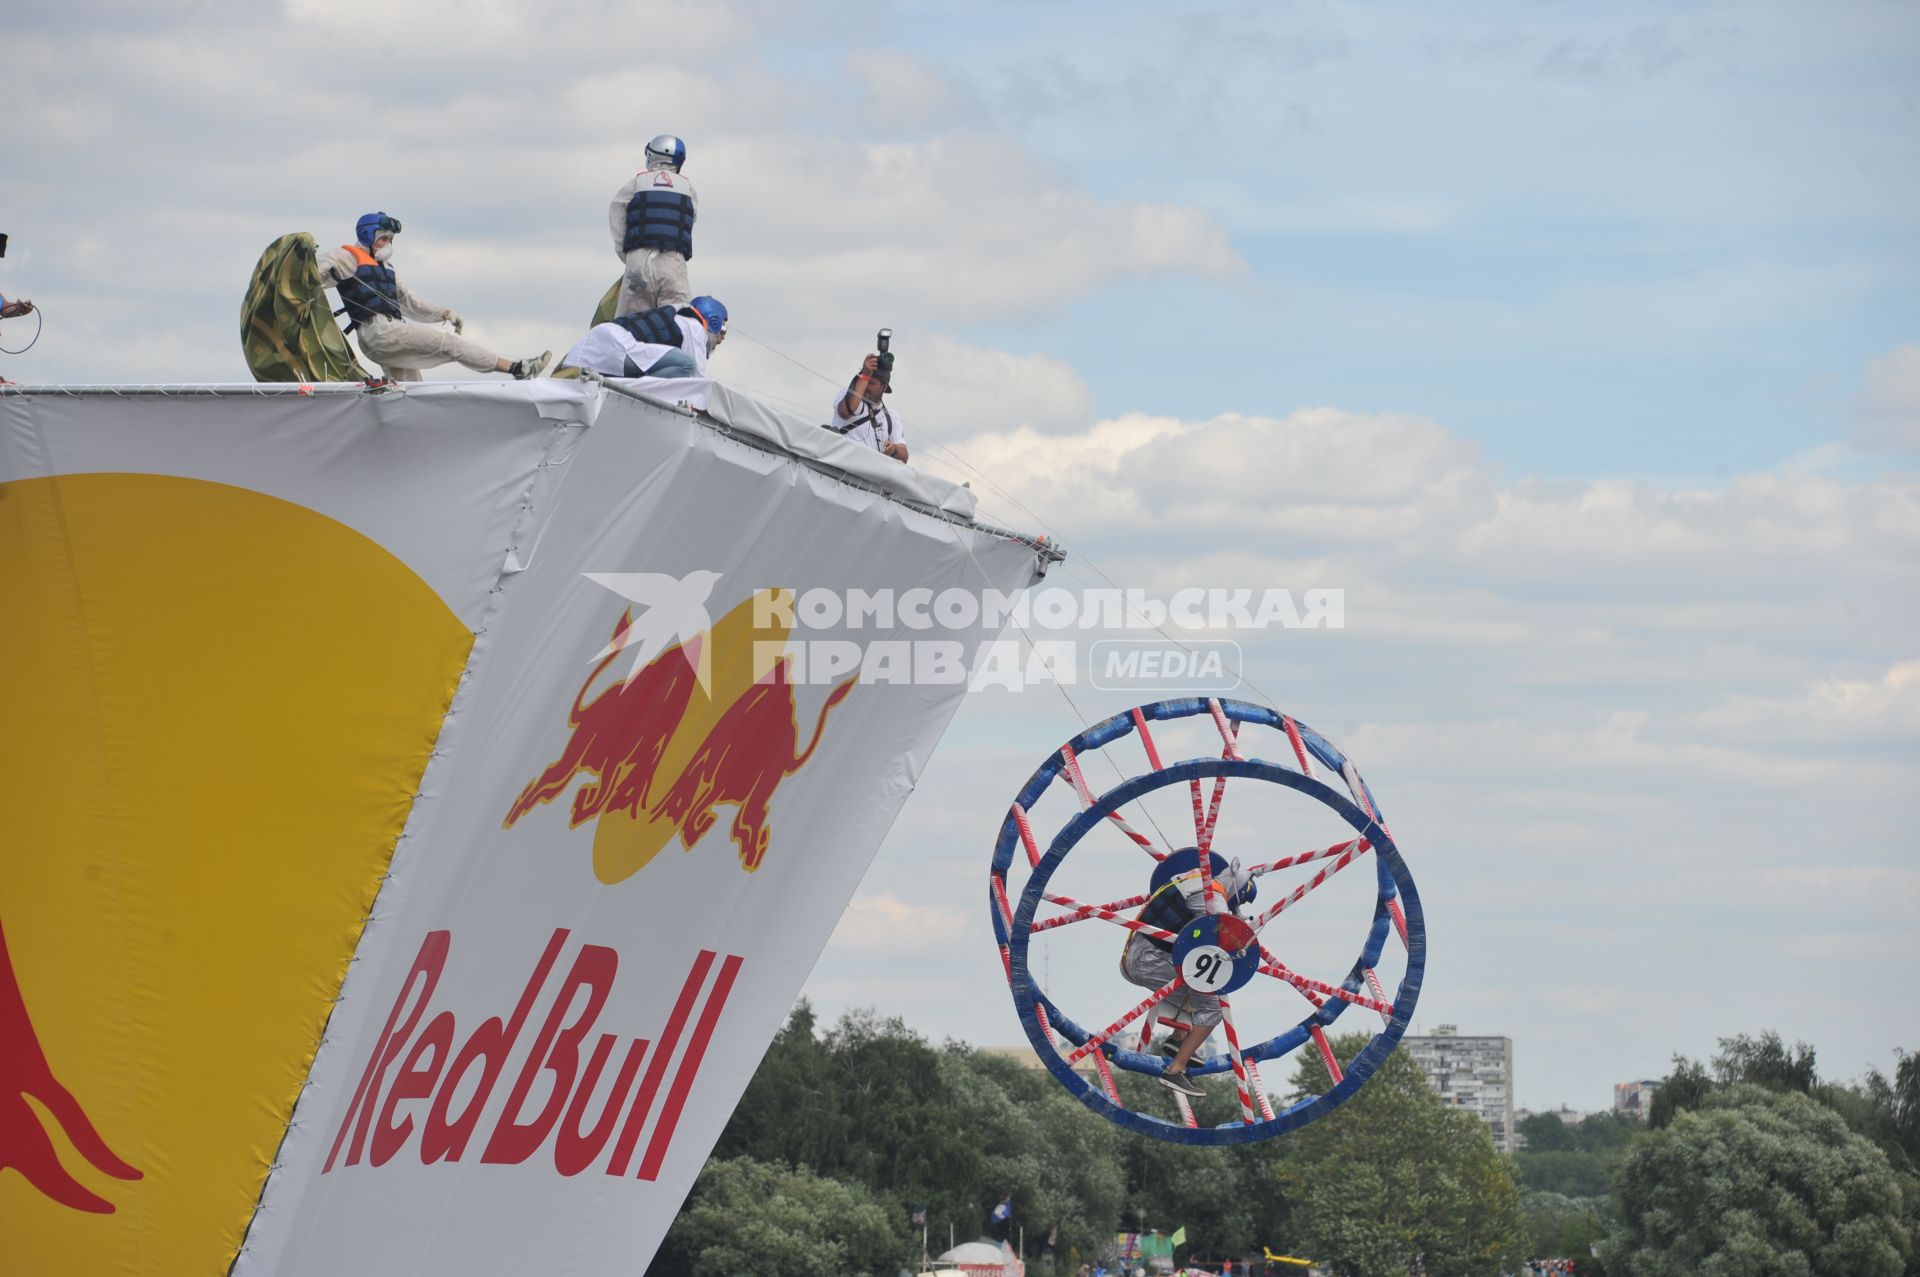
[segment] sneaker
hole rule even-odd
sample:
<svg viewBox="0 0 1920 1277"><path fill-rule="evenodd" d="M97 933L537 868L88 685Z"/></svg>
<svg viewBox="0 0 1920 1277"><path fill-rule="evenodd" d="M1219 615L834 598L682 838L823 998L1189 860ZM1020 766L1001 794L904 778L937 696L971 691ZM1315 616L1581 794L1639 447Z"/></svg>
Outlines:
<svg viewBox="0 0 1920 1277"><path fill-rule="evenodd" d="M536 356L514 361L509 370L513 378L523 380L537 377L554 358L553 352L549 350Z"/></svg>
<svg viewBox="0 0 1920 1277"><path fill-rule="evenodd" d="M1179 1072L1166 1071L1157 1076L1157 1080L1168 1089L1190 1097L1203 1097L1205 1093L1184 1071Z"/></svg>

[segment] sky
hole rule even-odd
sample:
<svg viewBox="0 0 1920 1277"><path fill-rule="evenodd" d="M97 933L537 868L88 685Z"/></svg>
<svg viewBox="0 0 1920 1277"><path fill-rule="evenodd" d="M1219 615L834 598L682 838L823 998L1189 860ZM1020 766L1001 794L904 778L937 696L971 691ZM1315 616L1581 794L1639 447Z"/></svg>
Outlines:
<svg viewBox="0 0 1920 1277"><path fill-rule="evenodd" d="M702 205L691 278L733 312L717 376L820 415L884 324L896 331L896 395L917 465L975 486L987 519L1055 537L1070 553L1054 584L1343 590L1344 627L1239 634L1248 689L1344 747L1383 803L1424 902L1432 949L1414 1026L1511 1037L1521 1106L1605 1108L1612 1086L1765 1028L1814 1044L1825 1076L1850 1079L1920 1046L1920 843L1910 813L1920 758L1920 9L1908 3L1274 3L1235 5L904 3L153 3L75 0L10 8L0 59L9 122L0 139L0 291L43 306L44 333L0 371L17 382L240 382L239 301L259 250L290 229L339 244L370 208L404 221L394 263L417 293L461 311L469 334L511 358L572 343L615 272L605 208L656 132L683 135ZM820 1012L872 1006L937 1041L1023 1042L990 938L983 877L1002 806L1049 750L1137 698L1084 686L979 692L964 705L806 987ZM1132 1005L1108 952L1060 947L1046 962L1092 1022ZM1228 799L1249 850L1293 817ZM33 321L0 325L0 347L22 346Z"/></svg>

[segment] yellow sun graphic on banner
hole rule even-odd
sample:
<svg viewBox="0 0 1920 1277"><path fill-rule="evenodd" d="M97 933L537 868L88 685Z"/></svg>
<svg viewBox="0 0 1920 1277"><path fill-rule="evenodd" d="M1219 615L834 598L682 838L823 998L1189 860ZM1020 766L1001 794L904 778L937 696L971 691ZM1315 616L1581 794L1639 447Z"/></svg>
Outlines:
<svg viewBox="0 0 1920 1277"><path fill-rule="evenodd" d="M138 474L82 474L0 483L0 1096L0 1227L7 1273L221 1272L238 1247L472 644L468 631L423 580L381 546L333 519L258 492L194 479Z"/></svg>

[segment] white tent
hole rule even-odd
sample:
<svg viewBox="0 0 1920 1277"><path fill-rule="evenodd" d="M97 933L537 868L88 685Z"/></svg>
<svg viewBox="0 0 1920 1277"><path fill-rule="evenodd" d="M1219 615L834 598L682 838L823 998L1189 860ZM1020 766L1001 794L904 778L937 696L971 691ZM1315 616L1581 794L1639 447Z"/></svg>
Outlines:
<svg viewBox="0 0 1920 1277"><path fill-rule="evenodd" d="M938 1265L955 1269L969 1277L999 1277L1008 1272L1022 1272L1023 1268L1011 1253L998 1244L983 1240L960 1244L938 1256L935 1261Z"/></svg>

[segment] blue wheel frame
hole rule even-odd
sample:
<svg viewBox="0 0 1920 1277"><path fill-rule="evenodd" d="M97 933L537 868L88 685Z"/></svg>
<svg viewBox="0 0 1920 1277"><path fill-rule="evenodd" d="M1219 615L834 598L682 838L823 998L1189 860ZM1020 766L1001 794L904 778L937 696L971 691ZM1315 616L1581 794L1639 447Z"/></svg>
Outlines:
<svg viewBox="0 0 1920 1277"><path fill-rule="evenodd" d="M1088 1107L1122 1127L1171 1142L1195 1145L1240 1144L1278 1136L1324 1116L1359 1091L1406 1032L1423 981L1427 942L1423 912L1411 874L1390 834L1351 798L1294 768L1259 759L1199 758L1175 763L1127 780L1097 798L1062 827L1029 875L1009 929L997 899L1022 839L1011 809L995 844L988 901L996 938L1006 951L1012 997L1031 1046L1056 1079ZM1359 955L1340 985L1349 992L1360 993L1366 970L1376 965L1392 927L1391 903L1398 898L1405 918L1407 961L1388 1022L1345 1068L1342 1080L1322 1095L1308 1096L1264 1120L1191 1128L1113 1103L1101 1087L1074 1071L1051 1045L1038 1016L1042 1008L1054 1033L1078 1048L1092 1035L1057 1008L1033 982L1028 957L1032 925L1051 879L1081 838L1126 803L1167 786L1223 775L1283 785L1325 804L1371 844L1378 865L1375 911ZM1316 1011L1272 1038L1241 1049L1243 1058L1259 1062L1281 1057L1311 1041L1313 1030L1333 1024L1350 1004L1330 997ZM1317 761L1355 787L1377 814L1381 808L1345 756L1323 737L1295 721L1304 748ZM1113 716L1077 735L1067 746L1078 756L1136 732L1133 711ZM1063 772L1065 751L1056 751L1034 773L1015 801L1028 811ZM1287 719L1269 707L1223 699L1217 703L1227 719L1285 730ZM1141 706L1137 711L1144 719L1162 721L1212 713L1209 700L1188 698ZM1161 1071L1163 1062L1109 1041L1096 1048L1116 1067L1150 1076ZM1225 1056L1190 1068L1194 1075L1231 1071Z"/></svg>

